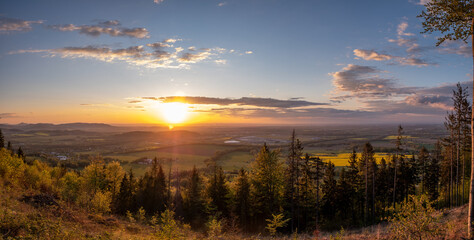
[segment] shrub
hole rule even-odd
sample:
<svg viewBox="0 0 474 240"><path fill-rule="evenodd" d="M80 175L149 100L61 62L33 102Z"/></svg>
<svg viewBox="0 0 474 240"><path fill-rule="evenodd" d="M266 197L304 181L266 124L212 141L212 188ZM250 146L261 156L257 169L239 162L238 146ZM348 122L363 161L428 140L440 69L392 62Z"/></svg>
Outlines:
<svg viewBox="0 0 474 240"><path fill-rule="evenodd" d="M168 240L181 239L186 239L186 232L190 231L190 226L188 225L182 225L174 219L174 212L168 209L161 213L160 217L159 224L155 226L155 230L156 230L155 234L158 239Z"/></svg>
<svg viewBox="0 0 474 240"><path fill-rule="evenodd" d="M60 180L60 184L62 187L61 186L60 192L62 197L65 201L74 202L77 200L79 192L80 186L79 176L74 172L69 171L71 172L67 172Z"/></svg>
<svg viewBox="0 0 474 240"><path fill-rule="evenodd" d="M284 216L283 213L277 214L279 215L272 214L273 218L274 219L266 219L266 220L268 223L266 227L266 228L270 233L271 236L275 236L277 232L277 228L280 228L286 226L287 222L291 219L283 219Z"/></svg>
<svg viewBox="0 0 474 240"><path fill-rule="evenodd" d="M106 191L102 192L103 191L97 191L90 202L90 206L89 206L91 210L97 213L106 213L110 212L110 205L112 200L111 197L111 193Z"/></svg>
<svg viewBox="0 0 474 240"><path fill-rule="evenodd" d="M207 232L209 239L218 239L222 237L223 229L223 225L222 221L217 218L216 216L212 216L206 225L207 229Z"/></svg>
<svg viewBox="0 0 474 240"><path fill-rule="evenodd" d="M431 205L428 196L424 195L419 196L410 196L410 200L404 204L395 212L394 216L387 219L391 222L390 229L390 235L391 239L434 239L443 235L444 229L441 225L439 214L438 217L435 210Z"/></svg>

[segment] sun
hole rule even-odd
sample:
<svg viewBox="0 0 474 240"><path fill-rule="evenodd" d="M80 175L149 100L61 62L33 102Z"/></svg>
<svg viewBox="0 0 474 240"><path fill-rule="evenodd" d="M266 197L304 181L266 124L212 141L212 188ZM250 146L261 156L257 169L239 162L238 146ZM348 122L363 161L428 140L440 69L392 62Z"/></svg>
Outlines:
<svg viewBox="0 0 474 240"><path fill-rule="evenodd" d="M184 122L188 116L188 108L187 104L176 102L172 103L166 103L162 104L161 110L165 121L170 124L170 130L172 127L173 129L172 124L176 124Z"/></svg>

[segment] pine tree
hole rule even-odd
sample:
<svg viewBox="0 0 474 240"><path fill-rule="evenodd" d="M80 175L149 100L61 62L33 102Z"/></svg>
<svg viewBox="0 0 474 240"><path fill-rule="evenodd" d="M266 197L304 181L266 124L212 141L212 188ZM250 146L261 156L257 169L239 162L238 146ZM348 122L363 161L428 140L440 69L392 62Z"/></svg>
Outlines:
<svg viewBox="0 0 474 240"><path fill-rule="evenodd" d="M282 164L279 159L280 152L277 150L270 151L265 143L252 164L251 172L252 196L255 204L254 209L255 209L258 221L263 224L265 220L271 217L275 213L280 212L279 210L281 206L281 194L284 182L284 170Z"/></svg>
<svg viewBox="0 0 474 240"><path fill-rule="evenodd" d="M8 141L7 145L7 149L13 156L13 149L10 141Z"/></svg>
<svg viewBox="0 0 474 240"><path fill-rule="evenodd" d="M151 168L147 171L143 177L140 182L140 202L148 214L153 215L157 213L160 213L166 209L167 203L167 193L166 178L161 165L155 156L152 162Z"/></svg>
<svg viewBox="0 0 474 240"><path fill-rule="evenodd" d="M4 148L5 146L5 141L4 136L1 129L0 130L0 149Z"/></svg>
<svg viewBox="0 0 474 240"><path fill-rule="evenodd" d="M361 155L360 167L361 171L364 175L365 181L365 204L364 202L365 210L364 214L365 224L367 225L368 221L369 209L369 200L374 198L373 194L373 187L375 179L375 171L374 166L375 160L374 156L375 152L371 144L368 141L364 146L363 151ZM369 190L371 190L371 197L369 198ZM368 180L370 175L370 178L373 180ZM374 210L372 206L372 211Z"/></svg>
<svg viewBox="0 0 474 240"><path fill-rule="evenodd" d="M330 225L331 221L334 219L336 211L336 202L335 204L336 197L337 185L335 173L335 167L333 163L329 161L326 166L323 179L322 190L323 197L322 198L322 207L321 212L324 218L326 225Z"/></svg>
<svg viewBox="0 0 474 240"><path fill-rule="evenodd" d="M290 224L291 232L296 228L300 229L299 226L299 190L298 183L300 179L300 169L302 153L303 148L300 141L296 138L296 134L294 128L290 140L290 145L288 151L287 164L287 168L285 172L286 180L285 192L284 194L285 198L285 202L287 206L287 211L289 212Z"/></svg>
<svg viewBox="0 0 474 240"><path fill-rule="evenodd" d="M207 195L211 200L210 204L212 208L213 208L223 216L225 217L229 216L228 206L230 201L229 196L229 190L222 167L214 166L213 174L210 178L209 183L206 190Z"/></svg>
<svg viewBox="0 0 474 240"><path fill-rule="evenodd" d="M420 151L418 155L418 166L420 169L422 190L421 190L423 194L426 193L427 187L426 188L427 184L426 181L428 172L429 160L429 154L426 148L423 146Z"/></svg>
<svg viewBox="0 0 474 240"><path fill-rule="evenodd" d="M235 180L235 198L234 196L235 202L234 213L238 218L241 226L248 229L248 224L250 219L251 213L251 208L250 187L251 187L248 176L247 172L242 168L240 168L238 177Z"/></svg>
<svg viewBox="0 0 474 240"><path fill-rule="evenodd" d="M20 158L24 160L25 158L24 152L23 151L21 147L22 146L20 146L17 151L17 156Z"/></svg>
<svg viewBox="0 0 474 240"><path fill-rule="evenodd" d="M202 189L203 189L202 180L195 166L194 166L190 176L185 190L186 196L184 200L184 206L185 218L193 227L197 228L203 226L204 222L201 220L204 218L205 208L205 203L203 198Z"/></svg>

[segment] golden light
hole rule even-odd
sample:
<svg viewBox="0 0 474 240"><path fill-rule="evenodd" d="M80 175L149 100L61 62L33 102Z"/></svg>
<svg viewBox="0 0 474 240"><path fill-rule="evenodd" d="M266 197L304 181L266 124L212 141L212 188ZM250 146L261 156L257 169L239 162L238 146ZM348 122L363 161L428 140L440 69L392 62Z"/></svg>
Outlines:
<svg viewBox="0 0 474 240"><path fill-rule="evenodd" d="M172 124L176 124L184 122L188 116L188 108L187 104L176 102L172 102L174 103L166 103L162 104L161 109L162 114L166 122L170 124L170 129L172 129L173 128Z"/></svg>

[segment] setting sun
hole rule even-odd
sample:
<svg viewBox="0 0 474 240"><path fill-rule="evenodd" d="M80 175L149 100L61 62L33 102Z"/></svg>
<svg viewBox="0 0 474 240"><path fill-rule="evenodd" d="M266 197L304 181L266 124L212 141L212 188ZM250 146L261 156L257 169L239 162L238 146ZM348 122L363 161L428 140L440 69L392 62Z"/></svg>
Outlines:
<svg viewBox="0 0 474 240"><path fill-rule="evenodd" d="M161 109L164 119L170 124L183 123L181 122L185 121L188 116L188 108L187 104L175 102L173 103L167 103L163 104ZM172 128L171 125L170 128Z"/></svg>

